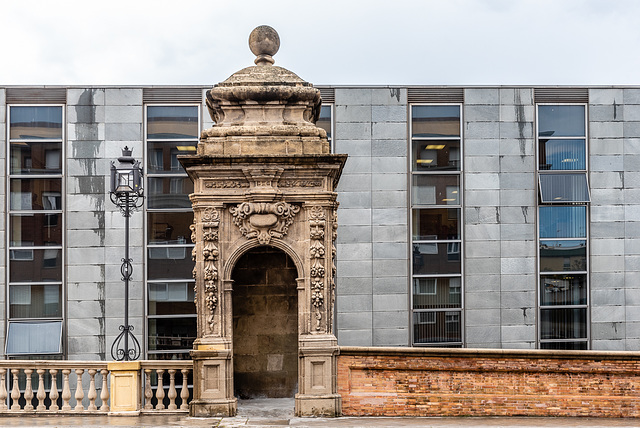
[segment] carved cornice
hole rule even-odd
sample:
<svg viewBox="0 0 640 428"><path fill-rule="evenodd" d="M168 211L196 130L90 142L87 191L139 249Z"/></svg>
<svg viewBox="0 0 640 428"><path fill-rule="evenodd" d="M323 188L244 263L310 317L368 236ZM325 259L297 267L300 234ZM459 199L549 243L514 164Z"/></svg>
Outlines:
<svg viewBox="0 0 640 428"><path fill-rule="evenodd" d="M248 239L257 238L259 243L263 245L268 245L272 237L281 238L286 235L288 228L293 222L295 216L299 211L301 207L284 202L244 202L234 207L229 208L233 218L234 224L239 227L241 233Z"/></svg>

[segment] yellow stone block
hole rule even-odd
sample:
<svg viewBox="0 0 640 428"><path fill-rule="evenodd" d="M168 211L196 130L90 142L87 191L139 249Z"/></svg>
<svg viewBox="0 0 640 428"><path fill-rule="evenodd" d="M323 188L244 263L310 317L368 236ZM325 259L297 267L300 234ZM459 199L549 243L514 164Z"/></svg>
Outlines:
<svg viewBox="0 0 640 428"><path fill-rule="evenodd" d="M132 412L139 411L140 407L140 392L141 388L140 369L140 362L108 362L108 368L110 372L111 387L110 394L110 412L114 413L121 412Z"/></svg>

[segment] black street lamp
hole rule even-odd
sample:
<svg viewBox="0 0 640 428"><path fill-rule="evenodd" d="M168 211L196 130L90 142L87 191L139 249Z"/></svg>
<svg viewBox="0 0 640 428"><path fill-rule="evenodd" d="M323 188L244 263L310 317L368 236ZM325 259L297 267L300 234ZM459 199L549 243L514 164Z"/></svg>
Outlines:
<svg viewBox="0 0 640 428"><path fill-rule="evenodd" d="M125 287L124 301L125 305L124 312L124 324L119 327L120 333L112 344L111 355L114 360L121 361L127 361L139 359L141 352L140 344L132 332L133 326L129 325L128 315L129 293L129 281L132 275L132 261L129 257L129 219L132 213L141 207L144 200L142 184L143 171L139 161L133 159L131 150L126 147L122 151L122 157L118 157L118 166L112 161L110 174L111 180L110 198L113 203L118 206L125 219L125 255L122 261L121 272ZM132 344L130 348L130 338Z"/></svg>

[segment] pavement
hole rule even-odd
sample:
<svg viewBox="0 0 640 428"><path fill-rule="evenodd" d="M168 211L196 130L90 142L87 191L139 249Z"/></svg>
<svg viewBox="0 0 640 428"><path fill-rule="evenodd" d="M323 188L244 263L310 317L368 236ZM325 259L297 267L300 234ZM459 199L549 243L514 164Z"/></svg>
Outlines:
<svg viewBox="0 0 640 428"><path fill-rule="evenodd" d="M0 427L30 427L53 428L82 427L150 427L161 428L192 427L223 428L281 427L285 426L298 427L425 427L516 427L520 428L551 427L640 427L640 419L584 418L497 417L349 417L327 418L299 418L293 416L293 399L253 399L238 401L238 416L225 418L192 418L185 415L166 414L162 415L120 416L34 415L8 416L0 417Z"/></svg>

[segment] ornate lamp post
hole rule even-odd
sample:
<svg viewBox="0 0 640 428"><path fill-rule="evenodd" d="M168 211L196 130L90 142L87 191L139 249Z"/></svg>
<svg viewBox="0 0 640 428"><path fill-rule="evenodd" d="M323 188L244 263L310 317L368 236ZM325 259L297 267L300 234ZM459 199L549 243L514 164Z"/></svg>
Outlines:
<svg viewBox="0 0 640 428"><path fill-rule="evenodd" d="M122 157L118 157L118 164L111 162L110 176L111 180L110 199L120 210L125 219L125 254L122 260L121 272L125 287L124 301L125 305L124 312L124 324L119 327L120 333L112 344L111 355L114 360L121 361L127 361L139 359L141 352L140 344L132 332L133 326L129 325L128 315L129 281L132 275L132 261L129 257L129 219L132 213L141 207L144 201L142 183L143 172L139 161L133 159L131 150L126 147L122 151Z"/></svg>

